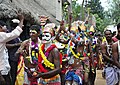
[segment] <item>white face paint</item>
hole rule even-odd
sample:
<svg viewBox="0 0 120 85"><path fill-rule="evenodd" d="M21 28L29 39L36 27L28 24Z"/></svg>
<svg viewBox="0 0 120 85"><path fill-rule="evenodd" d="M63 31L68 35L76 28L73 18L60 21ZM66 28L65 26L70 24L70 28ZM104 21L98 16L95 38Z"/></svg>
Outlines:
<svg viewBox="0 0 120 85"><path fill-rule="evenodd" d="M48 43L52 41L52 35L50 33L46 32L45 31L42 35L42 43Z"/></svg>

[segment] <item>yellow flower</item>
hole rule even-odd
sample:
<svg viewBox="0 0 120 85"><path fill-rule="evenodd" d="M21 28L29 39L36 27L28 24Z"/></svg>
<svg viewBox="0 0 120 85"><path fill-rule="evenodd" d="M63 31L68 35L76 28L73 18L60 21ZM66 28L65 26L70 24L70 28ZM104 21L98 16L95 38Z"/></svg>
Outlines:
<svg viewBox="0 0 120 85"><path fill-rule="evenodd" d="M77 53L78 56L80 56L80 53Z"/></svg>
<svg viewBox="0 0 120 85"><path fill-rule="evenodd" d="M46 57L43 52L41 48L41 46L39 52L40 52L42 59L43 57L44 62L42 63L44 63L46 67L48 67L52 69L54 69L54 64L53 64L46 59Z"/></svg>
<svg viewBox="0 0 120 85"><path fill-rule="evenodd" d="M80 57L80 59L79 56L75 54L73 50L72 51L72 47L70 47L70 50L75 58L79 58L79 59L84 60L84 57Z"/></svg>

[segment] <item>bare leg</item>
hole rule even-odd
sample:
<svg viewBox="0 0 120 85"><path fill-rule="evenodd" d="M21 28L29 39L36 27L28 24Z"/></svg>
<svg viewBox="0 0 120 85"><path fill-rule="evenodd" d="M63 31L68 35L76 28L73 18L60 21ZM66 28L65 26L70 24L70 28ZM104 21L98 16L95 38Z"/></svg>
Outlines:
<svg viewBox="0 0 120 85"><path fill-rule="evenodd" d="M84 74L84 85L88 85L88 73L86 71Z"/></svg>

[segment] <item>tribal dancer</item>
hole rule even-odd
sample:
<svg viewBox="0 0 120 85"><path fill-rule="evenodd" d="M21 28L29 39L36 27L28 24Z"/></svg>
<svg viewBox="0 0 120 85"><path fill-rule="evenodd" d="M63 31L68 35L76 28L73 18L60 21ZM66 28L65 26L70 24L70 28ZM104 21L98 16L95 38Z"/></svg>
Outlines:
<svg viewBox="0 0 120 85"><path fill-rule="evenodd" d="M38 71L33 73L36 75L33 75L37 78L39 78L38 82L39 82L40 85L61 85L61 82L60 75L59 75L61 71L61 64L62 58L59 54L59 52L55 44L52 43L52 42L54 39L54 34L55 36L52 25L49 23L50 24L46 24L43 30L42 39L42 45L40 47L40 52L39 50L40 56L38 58Z"/></svg>
<svg viewBox="0 0 120 85"><path fill-rule="evenodd" d="M86 47L84 40L79 32L77 33L76 34L77 30L76 32L75 28L71 28L70 31L71 37L70 35L71 39L69 42L68 56L69 58L68 65L69 63L68 71L67 71L65 79L66 81L65 85L72 85L70 84L78 85L82 85L84 82L84 85L87 85L88 81L89 65L89 56L88 58L89 54L87 52Z"/></svg>
<svg viewBox="0 0 120 85"><path fill-rule="evenodd" d="M60 24L60 28L58 30L56 34L56 39L55 37L56 41L55 39L55 44L59 50L62 55L62 63L61 76L60 74L61 78L61 85L65 85L65 75L67 68L68 64L68 60L67 57L68 59L67 51L68 47L67 49L68 45L69 40L70 40L66 30L65 29L64 23L63 20Z"/></svg>

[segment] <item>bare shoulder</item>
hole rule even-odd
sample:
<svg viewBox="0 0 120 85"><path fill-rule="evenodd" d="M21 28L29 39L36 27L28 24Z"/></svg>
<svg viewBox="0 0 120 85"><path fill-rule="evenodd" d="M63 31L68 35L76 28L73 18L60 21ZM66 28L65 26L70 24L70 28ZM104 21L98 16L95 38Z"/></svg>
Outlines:
<svg viewBox="0 0 120 85"><path fill-rule="evenodd" d="M57 53L59 52L58 48L54 48L52 51L52 52Z"/></svg>
<svg viewBox="0 0 120 85"><path fill-rule="evenodd" d="M112 49L114 50L118 48L117 45L118 47L118 42L116 42L112 44Z"/></svg>
<svg viewBox="0 0 120 85"><path fill-rule="evenodd" d="M55 48L52 50L51 51L52 56L56 57L57 59L59 56L59 50L56 48Z"/></svg>
<svg viewBox="0 0 120 85"><path fill-rule="evenodd" d="M118 42L116 42L112 44L112 47L116 47L118 44Z"/></svg>
<svg viewBox="0 0 120 85"><path fill-rule="evenodd" d="M101 44L101 47L105 47L106 45L105 41L104 43Z"/></svg>

